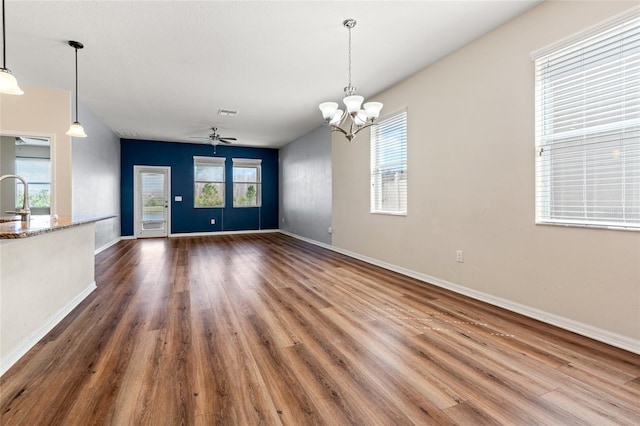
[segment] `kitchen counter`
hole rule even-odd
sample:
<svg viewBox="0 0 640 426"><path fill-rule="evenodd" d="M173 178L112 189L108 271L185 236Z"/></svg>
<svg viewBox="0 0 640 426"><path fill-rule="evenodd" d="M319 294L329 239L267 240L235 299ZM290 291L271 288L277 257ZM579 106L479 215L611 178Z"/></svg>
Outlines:
<svg viewBox="0 0 640 426"><path fill-rule="evenodd" d="M102 216L61 216L56 220L51 216L44 216L34 215L29 222L20 222L20 216L0 217L0 239L15 239L31 237L47 233L61 230L115 217L114 215Z"/></svg>

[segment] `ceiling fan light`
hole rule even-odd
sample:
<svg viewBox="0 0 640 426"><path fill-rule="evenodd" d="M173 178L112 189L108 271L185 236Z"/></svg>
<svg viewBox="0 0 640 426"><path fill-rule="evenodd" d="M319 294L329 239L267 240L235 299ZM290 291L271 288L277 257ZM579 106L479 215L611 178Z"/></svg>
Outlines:
<svg viewBox="0 0 640 426"><path fill-rule="evenodd" d="M321 111L325 120L332 120L339 105L335 102L324 102L319 105L319 108Z"/></svg>
<svg viewBox="0 0 640 426"><path fill-rule="evenodd" d="M383 106L383 104L379 102L368 102L363 105L363 107L366 112L367 118L370 119L377 119Z"/></svg>
<svg viewBox="0 0 640 426"><path fill-rule="evenodd" d="M0 93L8 94L13 95L21 95L25 93L19 88L16 78L12 74L10 70L5 68L0 68Z"/></svg>
<svg viewBox="0 0 640 426"><path fill-rule="evenodd" d="M362 103L364 99L362 96L356 95L352 95L344 98L343 101L346 107L348 113L351 114L360 110Z"/></svg>
<svg viewBox="0 0 640 426"><path fill-rule="evenodd" d="M72 123L69 129L66 133L67 135L72 137L83 138L87 137L87 136L82 126L78 121Z"/></svg>

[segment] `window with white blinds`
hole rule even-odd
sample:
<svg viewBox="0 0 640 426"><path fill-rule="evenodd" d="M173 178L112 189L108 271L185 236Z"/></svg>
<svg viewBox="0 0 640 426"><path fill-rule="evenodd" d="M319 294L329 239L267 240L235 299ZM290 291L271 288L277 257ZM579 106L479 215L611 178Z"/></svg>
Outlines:
<svg viewBox="0 0 640 426"><path fill-rule="evenodd" d="M378 213L403 215L407 214L407 114L405 110L380 120L378 125L372 127L371 134L371 213Z"/></svg>
<svg viewBox="0 0 640 426"><path fill-rule="evenodd" d="M208 157L194 156L194 207L198 208L215 207L225 207L225 157Z"/></svg>
<svg viewBox="0 0 640 426"><path fill-rule="evenodd" d="M633 13L591 31L581 39L573 39L554 50L547 49L543 55L535 57L536 85L536 223L640 229L640 18L637 10Z"/></svg>

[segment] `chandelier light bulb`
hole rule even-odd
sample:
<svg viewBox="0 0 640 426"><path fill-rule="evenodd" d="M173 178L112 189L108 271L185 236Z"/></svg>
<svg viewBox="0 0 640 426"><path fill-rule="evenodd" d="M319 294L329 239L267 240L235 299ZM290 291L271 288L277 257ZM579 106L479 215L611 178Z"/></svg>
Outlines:
<svg viewBox="0 0 640 426"><path fill-rule="evenodd" d="M351 95L353 96L348 96L343 99L346 108L348 113L350 114L359 111L364 100L365 99L361 96L357 95Z"/></svg>
<svg viewBox="0 0 640 426"><path fill-rule="evenodd" d="M379 102L368 102L363 105L363 107L367 115L368 120L369 119L377 119L383 106L383 104Z"/></svg>
<svg viewBox="0 0 640 426"><path fill-rule="evenodd" d="M323 117L326 120L332 120L338 107L338 103L334 102L324 102L319 105L319 109L322 111Z"/></svg>

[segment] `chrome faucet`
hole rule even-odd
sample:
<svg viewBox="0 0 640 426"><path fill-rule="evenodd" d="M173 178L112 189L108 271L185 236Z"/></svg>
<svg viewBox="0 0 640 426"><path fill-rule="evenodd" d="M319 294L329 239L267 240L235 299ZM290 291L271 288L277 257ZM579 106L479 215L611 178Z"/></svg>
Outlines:
<svg viewBox="0 0 640 426"><path fill-rule="evenodd" d="M24 192L23 205L21 210L17 211L6 211L5 213L15 214L16 215L20 215L23 222L29 222L31 212L28 203L28 184L24 178L20 176L11 174L10 174L0 176L0 182L8 178L13 178L21 181L24 187Z"/></svg>

